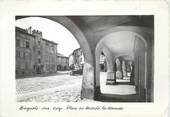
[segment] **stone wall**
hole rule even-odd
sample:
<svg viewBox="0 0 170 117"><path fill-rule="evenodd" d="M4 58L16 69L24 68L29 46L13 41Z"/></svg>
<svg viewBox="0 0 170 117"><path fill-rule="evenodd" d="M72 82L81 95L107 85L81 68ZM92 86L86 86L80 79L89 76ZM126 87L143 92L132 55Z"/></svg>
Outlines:
<svg viewBox="0 0 170 117"><path fill-rule="evenodd" d="M32 35L28 34L24 32L23 31L22 29L18 28L16 28L16 36L15 34L16 38L16 77L28 76L34 74L33 66L34 64L34 58L32 56L33 50L34 52L33 47L35 37ZM27 46L26 44L27 42Z"/></svg>
<svg viewBox="0 0 170 117"><path fill-rule="evenodd" d="M42 38L42 33L39 31L32 31L32 33L28 30L22 29L18 27L16 27L16 36L15 34L16 42L16 78L19 78L32 76L36 76L36 74L41 74L56 73L57 71L57 44L55 43Z"/></svg>

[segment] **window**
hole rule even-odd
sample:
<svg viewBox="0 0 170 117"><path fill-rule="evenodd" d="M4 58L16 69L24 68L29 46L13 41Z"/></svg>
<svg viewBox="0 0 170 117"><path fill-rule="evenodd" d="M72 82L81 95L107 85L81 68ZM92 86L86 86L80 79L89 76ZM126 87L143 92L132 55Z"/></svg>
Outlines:
<svg viewBox="0 0 170 117"><path fill-rule="evenodd" d="M19 47L20 47L20 40L18 38L16 41L16 46Z"/></svg>
<svg viewBox="0 0 170 117"><path fill-rule="evenodd" d="M21 69L20 64L17 64L16 67L16 69Z"/></svg>
<svg viewBox="0 0 170 117"><path fill-rule="evenodd" d="M38 41L38 45L40 46L40 41Z"/></svg>
<svg viewBox="0 0 170 117"><path fill-rule="evenodd" d="M48 46L48 42L46 42L47 47Z"/></svg>
<svg viewBox="0 0 170 117"><path fill-rule="evenodd" d="M26 53L24 51L23 53L23 57L25 60L26 56Z"/></svg>
<svg viewBox="0 0 170 117"><path fill-rule="evenodd" d="M21 47L25 47L25 41L23 40L19 43L21 43Z"/></svg>
<svg viewBox="0 0 170 117"><path fill-rule="evenodd" d="M55 53L54 47L52 47L52 52Z"/></svg>
<svg viewBox="0 0 170 117"><path fill-rule="evenodd" d="M42 52L38 51L38 55L42 54L40 53Z"/></svg>
<svg viewBox="0 0 170 117"><path fill-rule="evenodd" d="M26 41L26 48L30 48L28 47L30 46L28 41Z"/></svg>
<svg viewBox="0 0 170 117"><path fill-rule="evenodd" d="M18 57L19 59L20 55L20 51L17 50L16 53L16 57Z"/></svg>
<svg viewBox="0 0 170 117"><path fill-rule="evenodd" d="M21 69L25 69L25 64L21 64L20 68L21 66Z"/></svg>
<svg viewBox="0 0 170 117"><path fill-rule="evenodd" d="M33 69L36 70L36 65L35 66L34 64Z"/></svg>
<svg viewBox="0 0 170 117"><path fill-rule="evenodd" d="M16 74L18 74L18 70L16 70Z"/></svg>
<svg viewBox="0 0 170 117"><path fill-rule="evenodd" d="M21 50L20 55L20 57L23 58L23 52Z"/></svg>
<svg viewBox="0 0 170 117"><path fill-rule="evenodd" d="M38 62L39 63L41 63L41 59L39 57Z"/></svg>

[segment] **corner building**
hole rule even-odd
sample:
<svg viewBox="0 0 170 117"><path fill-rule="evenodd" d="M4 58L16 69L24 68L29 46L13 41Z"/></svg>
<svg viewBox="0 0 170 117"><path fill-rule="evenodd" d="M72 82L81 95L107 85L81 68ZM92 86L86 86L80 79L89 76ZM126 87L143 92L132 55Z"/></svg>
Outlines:
<svg viewBox="0 0 170 117"><path fill-rule="evenodd" d="M42 33L41 31L37 30L32 30L31 26L27 29L23 29L18 27L15 28L16 47L16 78L19 78L31 76L35 76L39 74L48 74L57 72L57 46L58 44L56 43L43 38Z"/></svg>
<svg viewBox="0 0 170 117"><path fill-rule="evenodd" d="M58 71L62 71L69 70L69 58L59 53L57 53L57 69Z"/></svg>

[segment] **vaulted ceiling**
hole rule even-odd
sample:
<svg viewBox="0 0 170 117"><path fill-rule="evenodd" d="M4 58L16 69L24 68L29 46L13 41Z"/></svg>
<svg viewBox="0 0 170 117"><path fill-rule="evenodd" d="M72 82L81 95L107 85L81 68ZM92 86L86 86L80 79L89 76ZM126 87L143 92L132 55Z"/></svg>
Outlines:
<svg viewBox="0 0 170 117"><path fill-rule="evenodd" d="M78 25L81 26L95 27L96 29L98 28L105 27L109 26L107 27L122 25L123 25L140 26L152 28L154 28L154 24L153 19L155 18L151 15L121 15L98 15L88 16L84 16L78 15L80 16L66 16L68 17L74 22ZM46 16L16 16L16 20L19 19L26 17L48 17ZM50 17L64 17L62 16L47 16Z"/></svg>
<svg viewBox="0 0 170 117"><path fill-rule="evenodd" d="M130 16L122 15L124 16L119 15L115 15L113 16L69 16L69 18L73 20L76 24L80 26L81 28L90 27L94 30L102 30L110 28L116 26L126 25L126 26L130 25L131 26L139 26L153 28L154 26L154 22L152 22L154 17L152 16Z"/></svg>
<svg viewBox="0 0 170 117"><path fill-rule="evenodd" d="M120 31L122 32L113 33L105 37L100 44L103 44L105 48L107 48L114 57L121 57L125 59L126 60L134 60L135 40L140 38L135 38L137 35L135 33L126 31ZM140 48L138 49L142 49L144 48ZM145 43L140 43L143 44Z"/></svg>

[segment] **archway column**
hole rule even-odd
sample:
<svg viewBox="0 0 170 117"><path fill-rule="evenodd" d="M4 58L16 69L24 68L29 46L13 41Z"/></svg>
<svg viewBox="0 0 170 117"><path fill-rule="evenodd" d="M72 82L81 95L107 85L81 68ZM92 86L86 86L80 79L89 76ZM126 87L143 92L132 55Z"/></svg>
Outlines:
<svg viewBox="0 0 170 117"><path fill-rule="evenodd" d="M87 60L86 59L84 64L83 71L83 77L82 84L81 95L81 99L85 98L90 99L94 99L94 68L92 63Z"/></svg>
<svg viewBox="0 0 170 117"><path fill-rule="evenodd" d="M116 84L116 69L115 62L113 62L110 60L111 61L107 61L107 74L106 85L112 85Z"/></svg>
<svg viewBox="0 0 170 117"><path fill-rule="evenodd" d="M123 77L127 77L126 65L126 61L124 60L122 60L122 69Z"/></svg>
<svg viewBox="0 0 170 117"><path fill-rule="evenodd" d="M130 82L133 86L135 84L134 77L135 77L134 73L135 71L133 70L135 70L133 61L130 65L131 69L130 80Z"/></svg>
<svg viewBox="0 0 170 117"><path fill-rule="evenodd" d="M123 79L122 67L122 63L121 59L117 58L116 61L116 67L115 65L116 69L116 78L121 79Z"/></svg>

